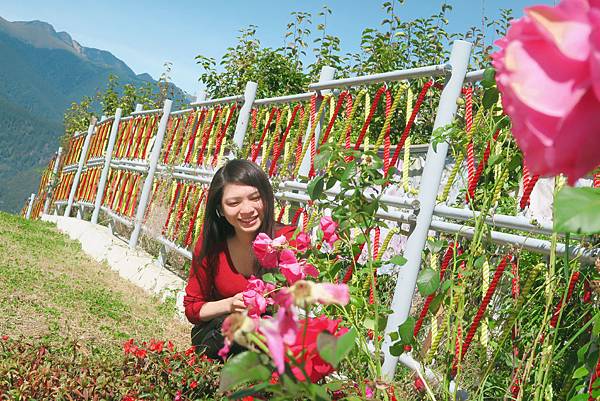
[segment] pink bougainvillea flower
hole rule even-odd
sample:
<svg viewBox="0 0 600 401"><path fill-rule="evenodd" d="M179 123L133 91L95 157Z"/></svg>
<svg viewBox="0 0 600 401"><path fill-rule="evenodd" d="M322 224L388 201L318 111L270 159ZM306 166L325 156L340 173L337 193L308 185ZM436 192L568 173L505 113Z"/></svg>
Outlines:
<svg viewBox="0 0 600 401"><path fill-rule="evenodd" d="M275 286L270 283L266 283L259 279L252 276L248 281L248 285L246 289L242 294L244 302L248 310L248 316L252 318L260 317L266 310L267 305L272 305L274 301L266 295L274 290Z"/></svg>
<svg viewBox="0 0 600 401"><path fill-rule="evenodd" d="M333 371L333 367L319 356L317 345L317 339L320 333L326 332L337 337L341 336L347 332L348 328L339 328L340 320L333 320L321 315L320 317L312 318L298 322L296 339L289 349L300 364L304 366L305 371L313 383L318 381ZM305 377L301 370L292 366L292 372L298 380L304 381Z"/></svg>
<svg viewBox="0 0 600 401"><path fill-rule="evenodd" d="M315 277L318 277L319 271L312 265L303 260L298 261L293 251L285 248L280 254L279 269L286 278L289 284L293 284L299 280L303 279L308 275Z"/></svg>
<svg viewBox="0 0 600 401"><path fill-rule="evenodd" d="M512 22L506 36L495 43L501 49L492 55L497 81L505 111L512 119L512 132L524 155L525 161L531 173L546 176L567 174L570 185L600 164L600 119L597 114L600 109L600 3L596 0L563 0L555 7L543 5L526 8L524 17Z"/></svg>
<svg viewBox="0 0 600 401"><path fill-rule="evenodd" d="M331 247L339 239L335 231L336 231L338 225L332 218L328 216L323 216L320 221L320 227L323 232L323 238Z"/></svg>
<svg viewBox="0 0 600 401"><path fill-rule="evenodd" d="M300 280L289 288L281 291L280 300L287 294L291 297L294 304L300 307L304 307L308 305L317 303L325 305L336 304L343 306L347 304L350 299L348 286L345 284L315 283L310 281Z"/></svg>
<svg viewBox="0 0 600 401"><path fill-rule="evenodd" d="M285 370L285 362L284 358L286 345L291 345L296 341L297 331L297 322L294 313L288 308L281 307L274 318L268 319L263 319L260 321L259 330L265 337L270 354L279 374L282 374Z"/></svg>
<svg viewBox="0 0 600 401"><path fill-rule="evenodd" d="M278 251L282 249L287 242L286 238L282 235L272 240L266 233L259 233L256 237L253 243L253 250L260 264L266 268L273 268L277 267L278 261Z"/></svg>
<svg viewBox="0 0 600 401"><path fill-rule="evenodd" d="M300 232L296 237L295 241L296 243L296 249L301 252L303 252L307 250L311 245L311 240L308 234L304 232Z"/></svg>

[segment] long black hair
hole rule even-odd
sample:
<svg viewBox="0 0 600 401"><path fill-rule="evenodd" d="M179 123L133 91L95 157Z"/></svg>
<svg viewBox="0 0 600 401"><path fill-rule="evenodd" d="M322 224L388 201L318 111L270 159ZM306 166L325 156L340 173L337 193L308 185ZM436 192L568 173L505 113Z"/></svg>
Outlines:
<svg viewBox="0 0 600 401"><path fill-rule="evenodd" d="M234 159L229 161L217 171L213 177L208 191L201 237L201 248L196 266L205 265L208 284L213 283L217 262L216 258L218 249L217 245L222 243L235 234L234 228L218 211L221 207L224 188L227 184L240 184L255 187L259 192L263 205L263 218L257 233L262 232L272 237L275 229L274 214L274 197L272 187L267 176L260 167L251 161L239 159ZM204 288L204 293L214 297L214 288Z"/></svg>

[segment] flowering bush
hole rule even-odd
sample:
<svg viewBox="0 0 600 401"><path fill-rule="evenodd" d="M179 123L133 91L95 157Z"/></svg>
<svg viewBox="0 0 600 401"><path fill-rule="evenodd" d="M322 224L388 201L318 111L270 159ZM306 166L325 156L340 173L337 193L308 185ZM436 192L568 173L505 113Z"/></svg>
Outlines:
<svg viewBox="0 0 600 401"><path fill-rule="evenodd" d="M525 16L513 22L505 37L495 42L501 49L492 55L498 84L505 112L511 117L513 134L523 152L528 167L533 174L552 176L562 173L567 175L571 184L600 165L600 119L596 116L600 106L600 5L597 1L581 0L563 0L555 7L540 5L525 9Z"/></svg>
<svg viewBox="0 0 600 401"><path fill-rule="evenodd" d="M312 383L320 381L335 368L354 346L354 333L339 327L340 320L333 320L323 315L315 318L309 317L314 305L346 305L349 301L348 287L344 284L321 283L304 280L307 275L318 277L319 271L305 260L296 256L299 250L293 248L280 237L273 240L261 233L254 242L253 248L259 262L267 269L278 268L269 277L272 283L252 277L243 296L248 312L231 314L225 320L222 327L225 344L219 355L226 357L234 341L250 350L231 358L226 362L221 377L221 390L228 390L246 382L265 381L272 377L272 383L265 383L232 395L232 399L243 394L268 393L275 396L289 392L292 387L298 396L304 394L308 396L317 392L327 394L325 389ZM266 305L273 305L277 308L273 316L261 316L266 310ZM306 234L299 247L308 249L310 240ZM304 319L299 318L300 313L304 313ZM252 375L247 372L252 365Z"/></svg>
<svg viewBox="0 0 600 401"><path fill-rule="evenodd" d="M193 349L178 352L170 341L153 341L136 344L133 339L124 343L123 352L120 356L109 355L102 350L93 349L91 353L79 351L80 344L75 343L64 349L19 341L3 336L0 342L0 398L5 399L65 399L78 400L101 399L134 401L147 398L150 394L153 399L165 399L182 401L208 398L221 399L217 392L219 364L195 353Z"/></svg>

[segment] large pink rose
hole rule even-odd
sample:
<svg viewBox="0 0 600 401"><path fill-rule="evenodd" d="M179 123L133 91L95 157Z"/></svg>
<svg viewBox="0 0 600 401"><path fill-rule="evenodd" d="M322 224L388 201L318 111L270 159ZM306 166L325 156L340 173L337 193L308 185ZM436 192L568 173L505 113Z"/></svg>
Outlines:
<svg viewBox="0 0 600 401"><path fill-rule="evenodd" d="M557 7L541 5L527 8L523 18L513 21L506 36L495 43L501 49L492 55L497 81L505 111L512 119L512 132L524 155L527 166L533 175L553 176L562 173L567 175L571 184L600 165L600 14L600 0L563 0Z"/></svg>

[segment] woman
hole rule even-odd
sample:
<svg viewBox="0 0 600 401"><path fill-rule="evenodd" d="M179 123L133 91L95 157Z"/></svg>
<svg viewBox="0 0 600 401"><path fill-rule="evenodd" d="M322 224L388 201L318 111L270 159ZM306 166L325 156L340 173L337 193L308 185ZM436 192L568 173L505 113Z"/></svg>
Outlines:
<svg viewBox="0 0 600 401"><path fill-rule="evenodd" d="M221 325L225 317L231 313L246 310L242 295L251 276L260 276L263 272L252 251L252 243L259 232L267 233L271 238L283 235L289 240L294 232L294 227L277 225L274 220L274 198L272 188L266 175L256 164L246 160L231 160L216 172L209 187L202 233L195 246L184 302L186 316L191 323L195 325L192 330L192 343L199 351L204 349L207 356L214 359L218 358L217 352L223 345L223 338L220 332Z"/></svg>

